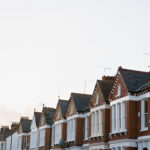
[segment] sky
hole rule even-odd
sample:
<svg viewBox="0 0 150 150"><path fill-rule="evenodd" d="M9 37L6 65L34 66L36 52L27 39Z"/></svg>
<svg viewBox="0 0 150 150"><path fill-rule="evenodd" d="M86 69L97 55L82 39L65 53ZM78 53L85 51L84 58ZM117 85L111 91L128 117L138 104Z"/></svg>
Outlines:
<svg viewBox="0 0 150 150"><path fill-rule="evenodd" d="M77 92L84 93L85 81L86 83L85 93L92 94L95 84L97 79L101 79L102 75L115 75L118 67L121 66L125 68L146 71L150 71L150 55L144 55L144 53L150 53L150 0L62 0L1 0L0 3L0 125L9 125L13 122L18 122L21 116L28 116L32 119L34 109L41 111L43 104L48 107L56 107L59 95L61 99L68 100L71 92ZM105 67L110 69L104 69Z"/></svg>

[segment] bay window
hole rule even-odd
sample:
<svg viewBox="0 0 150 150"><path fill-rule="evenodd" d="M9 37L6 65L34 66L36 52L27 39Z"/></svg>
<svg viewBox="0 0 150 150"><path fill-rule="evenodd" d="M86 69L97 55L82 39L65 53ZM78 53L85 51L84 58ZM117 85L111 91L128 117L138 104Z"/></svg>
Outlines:
<svg viewBox="0 0 150 150"><path fill-rule="evenodd" d="M103 112L100 108L100 110L97 110L91 113L92 120L91 135L92 137L101 136L103 135Z"/></svg>
<svg viewBox="0 0 150 150"><path fill-rule="evenodd" d="M62 128L61 123L59 123L55 125L55 144L59 144L61 137Z"/></svg>
<svg viewBox="0 0 150 150"><path fill-rule="evenodd" d="M127 128L127 106L126 102L123 102L122 105L122 130L126 130Z"/></svg>
<svg viewBox="0 0 150 150"><path fill-rule="evenodd" d="M21 150L22 138L22 136L19 136L18 139L18 150Z"/></svg>
<svg viewBox="0 0 150 150"><path fill-rule="evenodd" d="M116 129L116 105L113 105L112 108L112 131L114 132Z"/></svg>
<svg viewBox="0 0 150 150"><path fill-rule="evenodd" d="M88 134L89 126L89 117L85 117L85 140L89 139L88 138Z"/></svg>
<svg viewBox="0 0 150 150"><path fill-rule="evenodd" d="M27 149L27 136L24 136L23 147L23 149Z"/></svg>
<svg viewBox="0 0 150 150"><path fill-rule="evenodd" d="M31 141L30 148L35 148L36 146L37 135L37 131L32 131L31 134Z"/></svg>
<svg viewBox="0 0 150 150"><path fill-rule="evenodd" d="M124 102L120 103L119 103L112 105L112 133L126 131L127 127L127 105L125 100Z"/></svg>
<svg viewBox="0 0 150 150"><path fill-rule="evenodd" d="M75 139L75 132L76 124L75 120L76 122L75 118L73 119L68 120L67 125L67 141L69 142L70 141L74 141Z"/></svg>
<svg viewBox="0 0 150 150"><path fill-rule="evenodd" d="M40 147L45 146L45 129L43 128L41 129L40 130L40 142L39 143Z"/></svg>
<svg viewBox="0 0 150 150"><path fill-rule="evenodd" d="M148 127L148 100L146 99L144 100L142 100L141 103L141 126L142 130L149 128Z"/></svg>
<svg viewBox="0 0 150 150"><path fill-rule="evenodd" d="M52 137L51 142L51 146L54 146L54 125L52 128Z"/></svg>

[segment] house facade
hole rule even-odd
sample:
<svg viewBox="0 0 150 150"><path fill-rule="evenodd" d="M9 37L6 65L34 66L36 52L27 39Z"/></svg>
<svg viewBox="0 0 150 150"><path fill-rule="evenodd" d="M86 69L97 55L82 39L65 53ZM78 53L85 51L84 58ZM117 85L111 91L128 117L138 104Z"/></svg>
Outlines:
<svg viewBox="0 0 150 150"><path fill-rule="evenodd" d="M34 112L33 118L31 123L30 130L31 130L30 137L30 150L38 150L39 148L39 126L40 118L42 113L40 112Z"/></svg>
<svg viewBox="0 0 150 150"><path fill-rule="evenodd" d="M109 149L109 145L108 143L109 139L110 123L110 112L109 95L113 85L114 79L114 77L106 77L102 79L104 80L97 80L94 90L91 102L90 103L90 115L89 126L90 124L89 131L89 149L92 150L96 150Z"/></svg>
<svg viewBox="0 0 150 150"><path fill-rule="evenodd" d="M11 128L9 134L6 139L6 150L17 150L18 142L18 131L19 123L12 123Z"/></svg>
<svg viewBox="0 0 150 150"><path fill-rule="evenodd" d="M67 131L66 148L68 150L75 150L85 149L89 146L85 143L85 129L84 131L85 125L85 118L89 117L90 113L89 112L89 106L88 106L92 96L91 95L76 93L71 93L68 106L66 113L67 123ZM88 129L87 127L86 129Z"/></svg>
<svg viewBox="0 0 150 150"><path fill-rule="evenodd" d="M39 127L39 150L49 150L51 145L51 136L52 128L53 120L55 113L56 109L47 107L43 107L42 113L40 118Z"/></svg>
<svg viewBox="0 0 150 150"><path fill-rule="evenodd" d="M52 138L51 149L58 149L60 150L65 148L66 147L67 131L67 126L66 113L69 101L65 100L63 100L59 99L57 104L56 111L54 118L54 122L52 128Z"/></svg>
<svg viewBox="0 0 150 150"><path fill-rule="evenodd" d="M119 67L115 77L105 76L101 80L97 80L94 90L92 95L77 93L71 93L69 100L63 100L59 99L56 108L43 107L42 112L34 112L32 121L27 118L21 118L19 128L6 129L10 132L4 136L4 129L1 129L0 136L0 150L71 150L150 150L150 72L146 72L126 69Z"/></svg>
<svg viewBox="0 0 150 150"><path fill-rule="evenodd" d="M148 116L150 109L149 110L150 97L149 86L150 72L144 72L132 70L124 69L120 67L118 70L116 77L110 96L110 103L111 109L110 118L110 128L111 128L109 137L110 137L109 145L112 150L143 150L150 149L150 141L148 140L149 134L149 114Z"/></svg>
<svg viewBox="0 0 150 150"><path fill-rule="evenodd" d="M17 150L29 150L30 148L30 133L31 119L30 121L28 117L21 117L18 130L18 145Z"/></svg>

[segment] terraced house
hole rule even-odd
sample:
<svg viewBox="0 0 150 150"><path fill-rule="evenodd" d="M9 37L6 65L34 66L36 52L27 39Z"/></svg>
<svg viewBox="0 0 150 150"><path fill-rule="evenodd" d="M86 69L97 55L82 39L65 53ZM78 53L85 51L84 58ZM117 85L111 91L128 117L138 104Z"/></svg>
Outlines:
<svg viewBox="0 0 150 150"><path fill-rule="evenodd" d="M30 133L31 119L30 121L28 117L22 117L20 120L18 131L18 145L17 143L18 147L17 145L17 150L29 150L30 148Z"/></svg>
<svg viewBox="0 0 150 150"><path fill-rule="evenodd" d="M30 135L31 133L30 146L30 150L38 150L39 146L39 126L40 118L42 113L40 112L34 112L33 118L31 124L30 128L31 132Z"/></svg>
<svg viewBox="0 0 150 150"><path fill-rule="evenodd" d="M150 149L150 138L149 140L150 134L149 130L150 128L150 115L149 117L150 111L150 88L149 84L150 76L150 72L145 72L132 70L124 69L120 67L118 70L114 84L110 94L111 116L110 114L111 126L110 139L109 144L111 149L114 150L146 150Z"/></svg>
<svg viewBox="0 0 150 150"><path fill-rule="evenodd" d="M66 146L67 131L67 127L66 112L68 105L69 101L65 100L63 100L59 99L57 104L56 111L54 118L54 123L52 127L52 138L51 149L64 149Z"/></svg>
<svg viewBox="0 0 150 150"><path fill-rule="evenodd" d="M26 118L21 118L19 128L11 129L9 135L2 140L2 131L0 134L0 150L23 150L150 150L150 72L146 72L126 69L119 67L116 76L104 76L101 80L97 80L92 95L77 93L71 93L69 100L65 100L59 99L57 105L56 109L49 107L43 107L42 112L34 112L32 121ZM17 127L17 125L13 127Z"/></svg>
<svg viewBox="0 0 150 150"><path fill-rule="evenodd" d="M51 136L52 128L53 120L55 113L56 109L47 107L43 107L42 113L40 117L39 126L39 146L38 144L39 150L49 150L51 145Z"/></svg>
<svg viewBox="0 0 150 150"><path fill-rule="evenodd" d="M86 149L88 148L86 143L85 142L85 135L86 133L88 138L88 129L87 127L85 131L85 122L86 118L88 118L90 114L89 111L89 103L91 99L91 95L85 94L75 93L71 93L68 106L66 113L67 123L67 132L66 149L68 150L75 149L77 150L82 149Z"/></svg>
<svg viewBox="0 0 150 150"><path fill-rule="evenodd" d="M109 139L110 123L110 112L109 95L111 90L114 82L114 77L103 77L103 80L97 80L94 90L92 98L90 104L90 123L89 121L90 126L89 130L90 134L89 137L89 141L90 145L89 146L90 150L96 150L109 149L109 145L108 143Z"/></svg>

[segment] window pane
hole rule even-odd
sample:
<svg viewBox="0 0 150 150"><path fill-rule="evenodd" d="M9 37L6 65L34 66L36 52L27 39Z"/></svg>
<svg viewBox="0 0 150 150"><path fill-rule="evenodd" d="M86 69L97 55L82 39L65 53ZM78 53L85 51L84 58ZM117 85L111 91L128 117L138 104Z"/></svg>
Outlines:
<svg viewBox="0 0 150 150"><path fill-rule="evenodd" d="M147 113L148 111L148 103L146 99L144 102L144 113Z"/></svg>

